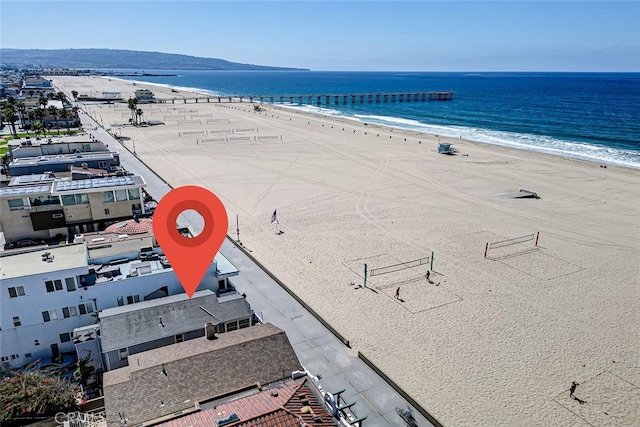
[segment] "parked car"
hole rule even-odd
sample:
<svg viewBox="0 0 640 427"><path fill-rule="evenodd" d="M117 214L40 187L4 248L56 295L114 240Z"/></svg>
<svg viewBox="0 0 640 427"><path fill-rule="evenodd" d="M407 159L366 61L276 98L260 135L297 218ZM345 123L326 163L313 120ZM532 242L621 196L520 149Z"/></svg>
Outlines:
<svg viewBox="0 0 640 427"><path fill-rule="evenodd" d="M21 239L14 242L13 243L9 242L5 244L5 249L12 249L29 247L46 244L46 242L45 241L40 239L36 240L28 238L26 239Z"/></svg>

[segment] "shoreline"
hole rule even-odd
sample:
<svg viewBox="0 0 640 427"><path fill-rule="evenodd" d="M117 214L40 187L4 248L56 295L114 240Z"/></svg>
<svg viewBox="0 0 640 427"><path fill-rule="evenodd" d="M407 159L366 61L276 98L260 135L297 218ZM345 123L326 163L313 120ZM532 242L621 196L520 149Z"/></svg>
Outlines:
<svg viewBox="0 0 640 427"><path fill-rule="evenodd" d="M599 158L595 157L597 145L577 140L573 141L559 139L544 135L516 133L512 131L492 130L487 129L480 135L470 127L460 126L421 123L417 121L390 116L378 116L368 121L358 118L356 114L350 116L338 109L332 108L335 104L322 104L318 106L314 104L272 104L260 104L268 107L288 109L338 119L344 119L352 122L373 124L402 131L444 138L450 143L461 140L483 144L493 147L504 147L528 152L539 153L594 163L640 170L640 162L633 162L626 159L606 158ZM125 84L147 85L153 87L175 89L180 93L196 94L215 97L219 96L237 99L237 95L224 94L199 88L185 87L161 83L157 83L134 80L116 79ZM538 146L531 144L517 142L518 138L523 136L545 140L545 145ZM640 159L640 150L626 149L613 149L618 155L633 154ZM393 124L394 121L415 122L411 124ZM462 135L476 132L473 139ZM584 147L588 147L592 151L584 152ZM433 128L440 128L437 134ZM336 115L330 112L337 111ZM242 103L251 104L247 101Z"/></svg>
<svg viewBox="0 0 640 427"><path fill-rule="evenodd" d="M640 302L635 298L640 244L638 170L621 167L600 168L597 163L453 139L459 156L437 154L437 137L266 105L263 112L253 112L253 104L184 103L178 104L144 104L145 119L162 119L166 125L145 127L119 126L123 136L134 138L138 156L173 186L198 185L212 189L224 203L230 217L239 215L241 240L257 259L346 338L444 425L557 425L584 422L630 424L639 417L640 393L627 385L640 383L638 332ZM425 266L370 278L369 290L349 285L362 283L363 264L375 268L430 256L435 253L431 284L424 279ZM142 86L97 79L55 77L54 84L66 93L81 86L121 91L124 97ZM109 123L125 122L130 113L125 105L91 104L86 107ZM485 244L525 235L540 231L540 246L525 243L495 250L487 259L482 256ZM567 392L572 380L581 383L581 397L590 404L575 407ZM537 192L542 198L513 200L504 195L522 188ZM276 207L282 234L277 233L268 220ZM230 224L228 236L235 236L235 224ZM393 297L400 286L402 302Z"/></svg>

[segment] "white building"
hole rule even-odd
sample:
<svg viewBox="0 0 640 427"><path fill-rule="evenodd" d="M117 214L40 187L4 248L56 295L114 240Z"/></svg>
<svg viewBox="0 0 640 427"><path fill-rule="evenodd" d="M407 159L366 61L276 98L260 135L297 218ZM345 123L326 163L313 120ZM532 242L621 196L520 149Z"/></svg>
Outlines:
<svg viewBox="0 0 640 427"><path fill-rule="evenodd" d="M183 288L151 234L147 232L137 235L106 233L84 235L83 243L44 248L16 253L6 253L0 256L0 371L20 367L36 359L74 351L74 345L71 338L73 329L97 323L97 311L105 309L184 292ZM217 254L201 282L199 289L209 289L220 295L234 290L227 278L238 275L238 271L222 254Z"/></svg>

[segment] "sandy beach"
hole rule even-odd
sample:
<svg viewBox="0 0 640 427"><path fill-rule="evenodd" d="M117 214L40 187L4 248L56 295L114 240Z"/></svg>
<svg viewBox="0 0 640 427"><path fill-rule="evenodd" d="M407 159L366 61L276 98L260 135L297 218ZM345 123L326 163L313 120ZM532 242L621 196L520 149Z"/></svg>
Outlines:
<svg viewBox="0 0 640 427"><path fill-rule="evenodd" d="M72 89L82 93L119 91L126 100L139 88L150 88L157 98L177 98L175 103L141 104L144 119L165 124L137 128L127 124L131 115L126 103L90 105L82 107L113 133L127 137L122 143L136 154L172 186L199 185L214 191L225 205L230 219L228 235L236 237L236 215L240 225L240 238L246 248L346 338L445 426L635 426L640 418L640 171L454 139L450 142L460 151L454 156L438 155L436 136L354 122L266 105L257 113L250 103L184 102L180 98L194 94L100 77L53 77L54 85L71 97ZM367 288L362 287L365 262L370 270L421 259L424 264L368 278ZM485 258L485 245L521 237L523 242L490 250ZM523 189L537 193L540 198L516 199L505 196ZM572 380L580 383L575 393L585 404L568 397ZM424 276L435 254L429 283ZM280 225L269 223L275 208Z"/></svg>

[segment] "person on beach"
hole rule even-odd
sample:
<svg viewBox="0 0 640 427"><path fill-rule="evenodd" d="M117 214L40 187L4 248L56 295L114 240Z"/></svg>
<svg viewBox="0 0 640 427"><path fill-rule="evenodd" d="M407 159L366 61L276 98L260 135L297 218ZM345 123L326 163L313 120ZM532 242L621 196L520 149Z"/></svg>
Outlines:
<svg viewBox="0 0 640 427"><path fill-rule="evenodd" d="M578 382L573 381L571 386L570 389L570 397L573 398L574 398L574 395L573 395L576 389L579 384L580 383L576 383Z"/></svg>
<svg viewBox="0 0 640 427"><path fill-rule="evenodd" d="M429 280L430 278L430 272L428 269L425 275L426 280L429 281L431 280Z"/></svg>
<svg viewBox="0 0 640 427"><path fill-rule="evenodd" d="M399 299L400 297L400 288L399 286L396 290L394 298Z"/></svg>

